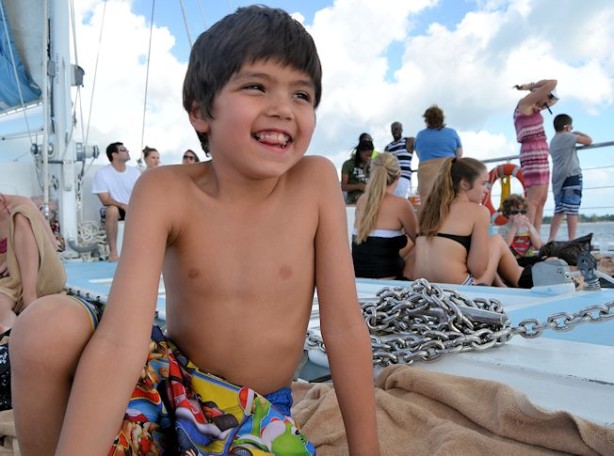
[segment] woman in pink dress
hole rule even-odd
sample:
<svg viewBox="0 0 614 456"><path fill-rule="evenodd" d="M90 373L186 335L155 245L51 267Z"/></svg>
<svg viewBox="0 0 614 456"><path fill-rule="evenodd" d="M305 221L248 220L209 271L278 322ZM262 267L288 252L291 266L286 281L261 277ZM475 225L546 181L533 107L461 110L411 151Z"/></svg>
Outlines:
<svg viewBox="0 0 614 456"><path fill-rule="evenodd" d="M557 84L557 80L545 79L537 82L514 86L518 90L526 90L531 91L520 100L514 112L514 124L518 141L521 145L520 154L520 163L527 192L528 218L538 232L541 227L543 215L543 209L546 201L550 176L548 157L548 143L543 124L542 110L550 108L558 99L552 93Z"/></svg>

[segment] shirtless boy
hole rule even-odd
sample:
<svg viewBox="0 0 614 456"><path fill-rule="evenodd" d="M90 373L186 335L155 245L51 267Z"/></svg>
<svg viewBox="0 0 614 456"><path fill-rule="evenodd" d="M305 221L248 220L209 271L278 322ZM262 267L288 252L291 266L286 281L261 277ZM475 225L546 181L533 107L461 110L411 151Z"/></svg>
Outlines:
<svg viewBox="0 0 614 456"><path fill-rule="evenodd" d="M35 301L14 327L11 351L15 377L14 408L22 455L61 454L107 454L113 443L122 455L122 444L134 439L133 454L140 454L146 445L164 444L184 455L204 451L190 433L188 420L158 439L164 424L138 423L137 402L127 404L140 377L142 389L169 371L172 377L160 384L161 409L178 407L169 413L172 421L188 410L205 416L203 440L217 433L225 454L233 444L278 453L255 424L263 409L285 415L284 426L292 429L289 413L291 380L302 354L314 290L317 286L322 330L351 454L378 455L370 339L358 305L346 227L344 204L333 164L319 156L304 157L315 126L315 111L321 96L321 69L314 42L301 25L280 10L257 6L239 9L204 32L193 47L185 81L183 100L191 122L212 160L192 166L167 166L154 169L140 177L131 197L124 247L103 317L93 336L87 313L76 299L55 297ZM251 416L257 438L244 434L242 425L234 442L223 442L226 427L209 419L226 397L201 397L191 392L190 382L227 384L203 373L213 374L233 384L248 387L265 396L275 407L246 388L240 389L240 404ZM168 340L150 343L160 272L165 276ZM178 387L187 389L178 396L169 398ZM314 451L305 440L304 454ZM153 360L143 369L146 358Z"/></svg>

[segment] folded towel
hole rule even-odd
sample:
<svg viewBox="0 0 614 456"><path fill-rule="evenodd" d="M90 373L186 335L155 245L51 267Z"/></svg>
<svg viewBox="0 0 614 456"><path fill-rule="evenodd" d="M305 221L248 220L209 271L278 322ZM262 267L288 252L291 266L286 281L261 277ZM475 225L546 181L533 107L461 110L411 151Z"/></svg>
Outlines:
<svg viewBox="0 0 614 456"><path fill-rule="evenodd" d="M396 365L385 368L377 378L375 391L379 440L382 455L410 455L414 456L455 455L544 455L563 454L586 455L614 455L614 428L600 426L566 412L545 411L531 404L525 395L501 383L456 376L423 370L416 366ZM348 454L345 432L336 397L332 385L296 383L293 387L294 407L293 416L300 428L316 447L319 456Z"/></svg>

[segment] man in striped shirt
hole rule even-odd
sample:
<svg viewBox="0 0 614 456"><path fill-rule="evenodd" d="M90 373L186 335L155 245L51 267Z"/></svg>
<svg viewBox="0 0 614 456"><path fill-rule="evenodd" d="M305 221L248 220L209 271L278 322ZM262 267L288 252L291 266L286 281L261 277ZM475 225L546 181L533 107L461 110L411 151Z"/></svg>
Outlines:
<svg viewBox="0 0 614 456"><path fill-rule="evenodd" d="M386 145L385 151L394 154L398 159L401 171L401 175L394 194L407 198L411 190L411 162L413 157L414 145L414 137L402 137L403 127L400 122L396 121L391 124L391 133L393 137L393 141Z"/></svg>

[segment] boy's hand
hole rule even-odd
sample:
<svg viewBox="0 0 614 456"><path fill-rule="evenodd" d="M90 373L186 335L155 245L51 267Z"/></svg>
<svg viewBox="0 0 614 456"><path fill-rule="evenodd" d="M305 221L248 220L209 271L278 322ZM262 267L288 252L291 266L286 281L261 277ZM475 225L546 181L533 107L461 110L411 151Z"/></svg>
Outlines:
<svg viewBox="0 0 614 456"><path fill-rule="evenodd" d="M527 228L530 226L530 222L526 215L519 214L514 217L513 221L513 225L517 228Z"/></svg>

